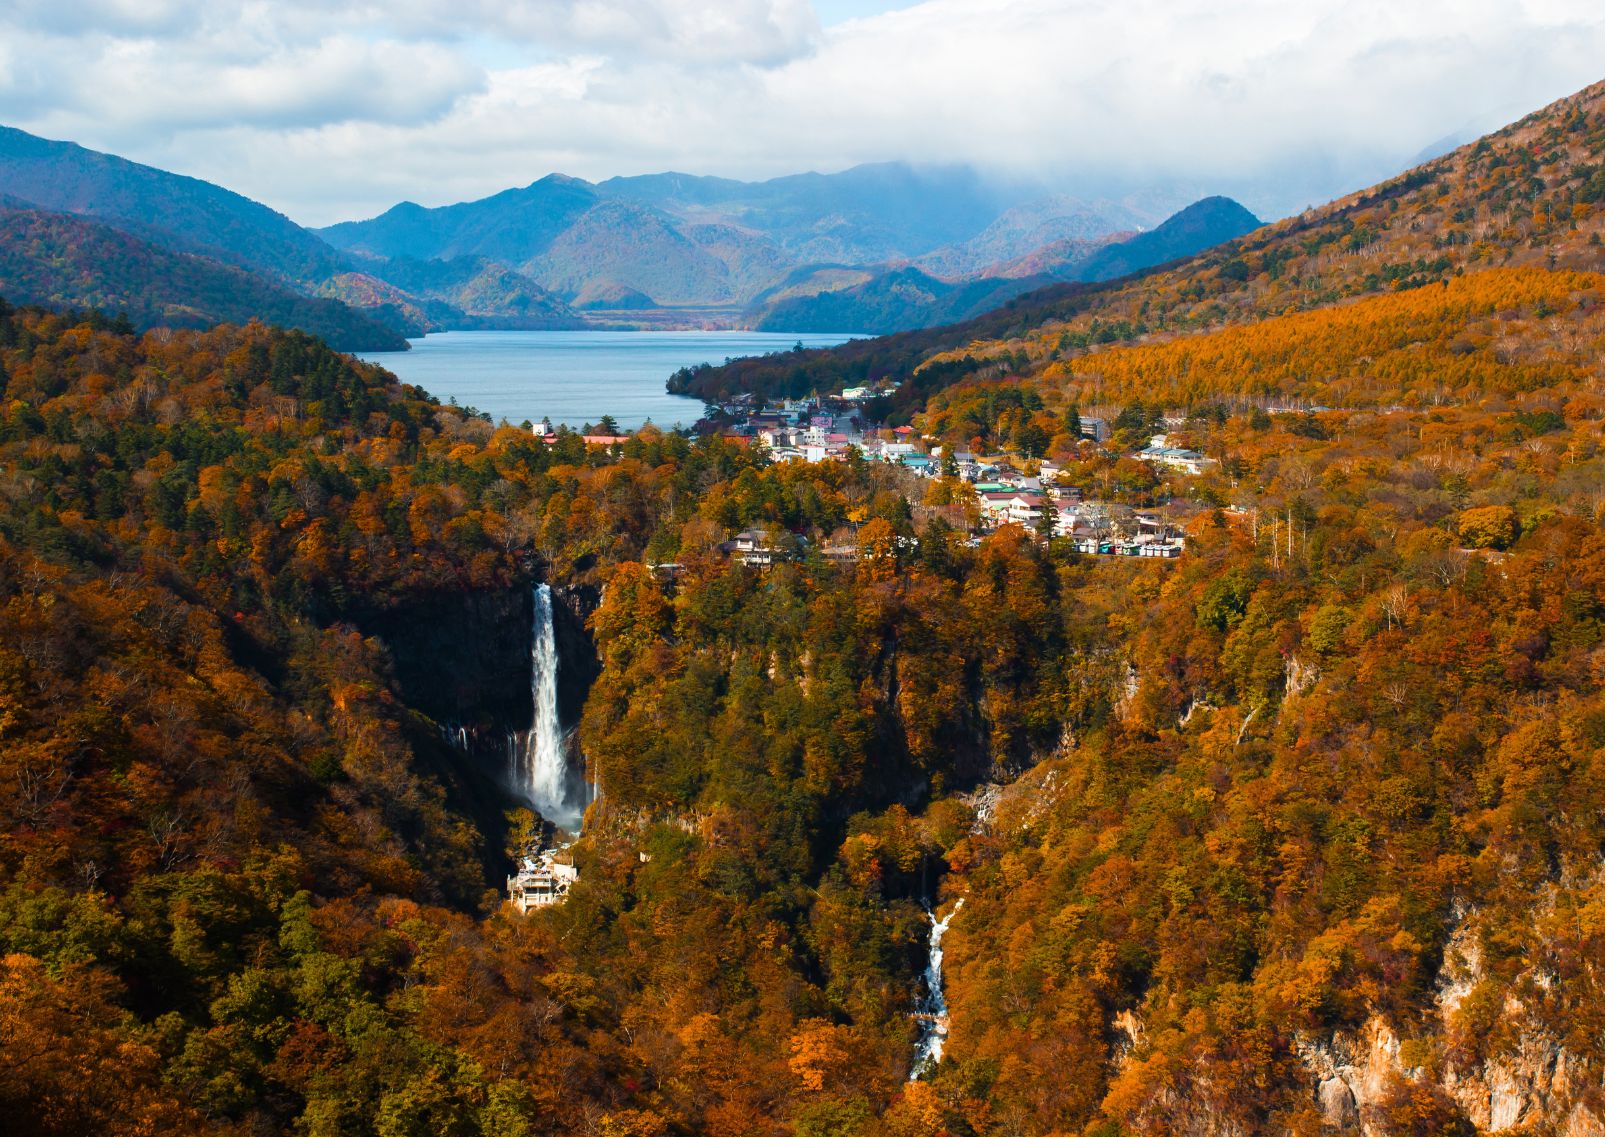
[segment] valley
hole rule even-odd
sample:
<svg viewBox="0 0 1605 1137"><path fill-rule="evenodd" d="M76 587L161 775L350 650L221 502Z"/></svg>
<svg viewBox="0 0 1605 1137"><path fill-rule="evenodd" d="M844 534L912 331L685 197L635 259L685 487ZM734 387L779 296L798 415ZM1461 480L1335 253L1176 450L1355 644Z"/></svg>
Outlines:
<svg viewBox="0 0 1605 1137"><path fill-rule="evenodd" d="M0 139L0 890L0 1118L19 1137L1147 1137L1594 1136L1605 1128L1605 83L1596 83L1352 194L1267 223L1225 196L1086 198L963 165L892 162L748 181L672 173L587 180L555 174L480 198L311 229L222 187L8 128ZM872 19L802 30L798 57L739 65L746 93L784 81ZM951 5L886 13L909 37Z"/></svg>

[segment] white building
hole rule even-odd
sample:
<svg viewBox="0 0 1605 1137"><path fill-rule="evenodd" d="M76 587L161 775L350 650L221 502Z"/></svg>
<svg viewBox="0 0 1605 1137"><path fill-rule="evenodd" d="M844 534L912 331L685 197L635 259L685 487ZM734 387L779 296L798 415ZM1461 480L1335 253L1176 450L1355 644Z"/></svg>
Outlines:
<svg viewBox="0 0 1605 1137"><path fill-rule="evenodd" d="M545 850L537 855L523 858L517 873L507 878L508 899L523 915L533 908L553 906L564 902L572 885L579 876L571 855L560 850Z"/></svg>
<svg viewBox="0 0 1605 1137"><path fill-rule="evenodd" d="M1196 476L1217 464L1215 460L1206 457L1200 452L1194 450L1169 447L1166 434L1158 434L1151 438L1149 446L1132 455L1139 460L1150 462Z"/></svg>

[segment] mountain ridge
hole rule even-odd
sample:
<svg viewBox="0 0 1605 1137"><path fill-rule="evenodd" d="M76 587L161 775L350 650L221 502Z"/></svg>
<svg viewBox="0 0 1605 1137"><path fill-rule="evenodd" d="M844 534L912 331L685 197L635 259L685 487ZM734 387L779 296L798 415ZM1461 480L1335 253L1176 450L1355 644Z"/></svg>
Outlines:
<svg viewBox="0 0 1605 1137"><path fill-rule="evenodd" d="M0 204L0 285L11 301L72 309L97 308L111 314L124 313L138 330L155 327L204 328L221 323L242 324L256 318L320 336L344 350L394 351L408 346L397 330L334 298L311 297L266 276L195 253L182 252L155 245L124 230L77 215Z"/></svg>

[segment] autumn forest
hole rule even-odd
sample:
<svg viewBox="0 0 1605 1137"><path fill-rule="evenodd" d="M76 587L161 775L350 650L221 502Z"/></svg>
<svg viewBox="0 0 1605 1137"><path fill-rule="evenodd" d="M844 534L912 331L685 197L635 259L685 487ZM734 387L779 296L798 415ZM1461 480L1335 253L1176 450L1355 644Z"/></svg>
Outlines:
<svg viewBox="0 0 1605 1137"><path fill-rule="evenodd" d="M732 363L677 378L709 399L789 397L881 382L884 417L944 453L1000 454L1079 497L1178 518L1185 554L1169 560L1090 554L1047 525L983 524L955 464L925 478L889 461L774 461L734 432L637 430L621 443L536 433L439 400L308 335L257 320L140 332L115 314L0 304L0 1112L7 1134L299 1134L305 1137L1058 1137L1062 1135L1605 1133L1605 85L1368 191L1150 272L1034 293L970 325ZM557 597L565 706L595 799L570 850L578 876L564 903L518 913L502 885L541 819L507 792L492 745L527 711L529 589L540 581ZM954 913L943 940L949 1033L941 1062L913 1067L934 913ZM784 546L772 564L731 556L731 538L757 529ZM1159 433L1203 459L1190 471L1141 459Z"/></svg>

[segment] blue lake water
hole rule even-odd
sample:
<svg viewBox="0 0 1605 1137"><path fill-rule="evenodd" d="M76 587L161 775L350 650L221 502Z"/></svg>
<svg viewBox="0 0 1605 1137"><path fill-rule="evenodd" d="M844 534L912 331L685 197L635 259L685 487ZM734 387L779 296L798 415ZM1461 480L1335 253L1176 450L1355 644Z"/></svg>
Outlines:
<svg viewBox="0 0 1605 1137"><path fill-rule="evenodd" d="M700 401L666 393L664 382L681 367L788 349L800 341L807 347L833 346L851 338L845 335L763 333L736 331L452 331L415 340L409 352L365 353L360 357L385 367L406 383L417 384L441 400L480 410L513 424L545 418L577 428L610 414L623 429L635 429L649 419L659 426L691 425L703 414Z"/></svg>

